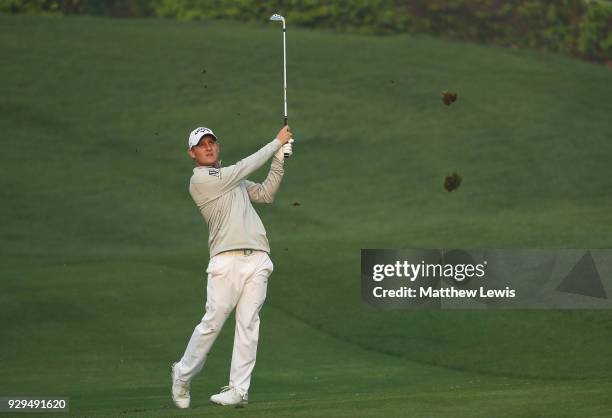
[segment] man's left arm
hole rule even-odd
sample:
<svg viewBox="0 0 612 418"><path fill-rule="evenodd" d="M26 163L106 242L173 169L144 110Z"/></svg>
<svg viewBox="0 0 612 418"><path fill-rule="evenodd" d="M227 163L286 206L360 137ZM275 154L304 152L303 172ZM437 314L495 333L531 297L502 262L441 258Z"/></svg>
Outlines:
<svg viewBox="0 0 612 418"><path fill-rule="evenodd" d="M281 147L273 157L269 173L263 183L259 184L248 180L244 180L250 200L256 203L272 203L281 183L284 173L284 159L283 148Z"/></svg>

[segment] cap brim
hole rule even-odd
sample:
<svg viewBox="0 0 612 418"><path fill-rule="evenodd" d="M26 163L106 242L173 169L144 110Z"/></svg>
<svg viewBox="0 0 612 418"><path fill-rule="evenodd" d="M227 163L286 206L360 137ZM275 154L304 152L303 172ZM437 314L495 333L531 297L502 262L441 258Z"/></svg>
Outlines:
<svg viewBox="0 0 612 418"><path fill-rule="evenodd" d="M203 134L198 137L197 136L197 140L194 144L190 145L190 149L199 144L199 143L203 137L208 136L214 138L215 142L218 142L218 138L213 134L209 133L203 133Z"/></svg>

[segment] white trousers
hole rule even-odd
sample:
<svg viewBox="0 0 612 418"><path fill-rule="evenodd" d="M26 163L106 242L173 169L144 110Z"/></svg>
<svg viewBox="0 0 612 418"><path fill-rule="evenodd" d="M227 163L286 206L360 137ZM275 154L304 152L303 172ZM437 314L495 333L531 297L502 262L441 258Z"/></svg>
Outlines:
<svg viewBox="0 0 612 418"><path fill-rule="evenodd" d="M259 332L259 312L265 300L268 279L273 270L273 265L267 253L262 251L254 251L246 256L242 250L220 253L211 259L208 268L206 312L201 321L195 328L182 358L178 364L178 378L188 383L203 367L208 354L224 323L234 308L236 323L229 385L238 388L242 393L247 393L250 385L251 375L255 364Z"/></svg>

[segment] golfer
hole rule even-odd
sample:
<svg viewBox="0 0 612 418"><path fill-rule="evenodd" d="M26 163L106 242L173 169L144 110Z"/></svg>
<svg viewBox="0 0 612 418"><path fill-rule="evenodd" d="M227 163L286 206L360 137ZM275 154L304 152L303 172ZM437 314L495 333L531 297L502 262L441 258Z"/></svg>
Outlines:
<svg viewBox="0 0 612 418"><path fill-rule="evenodd" d="M255 364L259 332L259 312L266 297L267 281L274 268L269 256L270 249L265 229L251 202L262 203L272 203L284 173L284 162L283 145L292 141L290 128L286 126L279 131L277 137L253 154L231 166L221 167L219 162L220 144L212 130L202 127L196 129L190 134L188 142L188 154L196 163L188 190L208 225L209 235L208 241L210 260L207 269L207 297L204 317L195 328L182 358L172 366L172 398L178 408L188 408L190 403L190 382L203 367L208 354L226 319L235 308L236 323L229 383L209 399L213 402L222 405L242 405L248 403L248 393L252 372ZM272 161L270 170L264 182L260 184L245 179L263 165L271 156Z"/></svg>

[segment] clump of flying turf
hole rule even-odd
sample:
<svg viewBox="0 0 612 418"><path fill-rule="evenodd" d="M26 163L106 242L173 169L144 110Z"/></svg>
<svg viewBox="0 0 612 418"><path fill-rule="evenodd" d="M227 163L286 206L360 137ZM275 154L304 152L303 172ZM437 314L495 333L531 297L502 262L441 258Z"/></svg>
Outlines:
<svg viewBox="0 0 612 418"><path fill-rule="evenodd" d="M455 172L452 173L445 177L444 186L445 189L449 192L456 190L460 185L462 181L462 177L459 173Z"/></svg>
<svg viewBox="0 0 612 418"><path fill-rule="evenodd" d="M448 91L443 91L441 94L443 102L445 105L449 106L457 100L457 93Z"/></svg>

